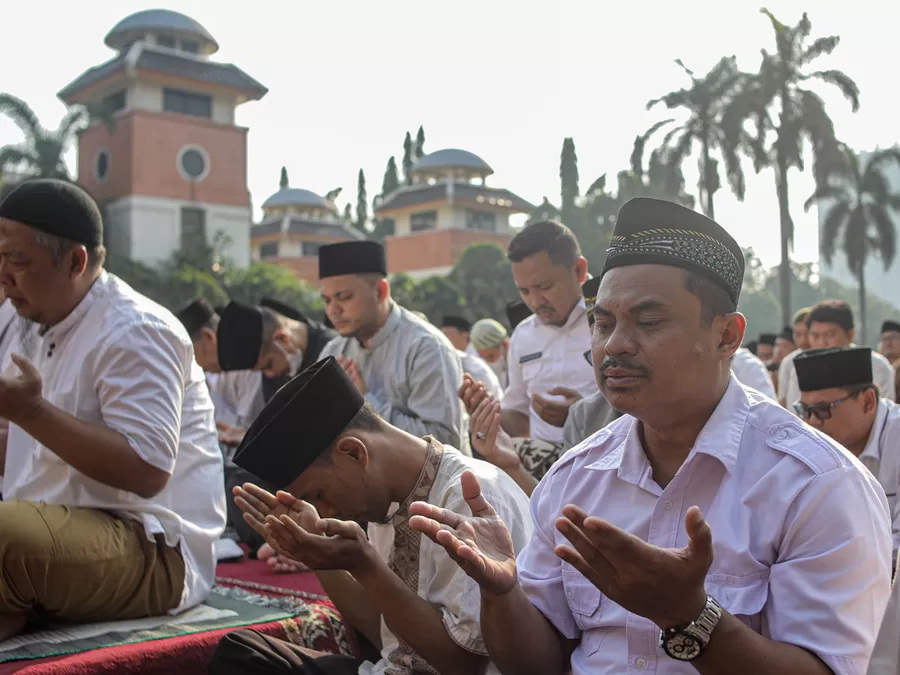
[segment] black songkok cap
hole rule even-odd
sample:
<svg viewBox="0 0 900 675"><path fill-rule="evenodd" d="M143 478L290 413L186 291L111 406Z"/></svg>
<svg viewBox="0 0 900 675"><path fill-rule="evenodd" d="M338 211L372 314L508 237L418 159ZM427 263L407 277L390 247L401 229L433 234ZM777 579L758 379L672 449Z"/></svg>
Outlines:
<svg viewBox="0 0 900 675"><path fill-rule="evenodd" d="M774 346L777 338L777 335L773 333L763 333L759 335L758 343L759 345Z"/></svg>
<svg viewBox="0 0 900 675"><path fill-rule="evenodd" d="M45 233L70 240L84 245L88 248L96 248L102 244L103 232L101 212L93 198L82 188L70 182L57 179L35 179L25 181L12 189L0 205L0 218L18 222Z"/></svg>
<svg viewBox="0 0 900 675"><path fill-rule="evenodd" d="M221 316L226 308L226 305L217 305L213 308L215 312L215 313Z"/></svg>
<svg viewBox="0 0 900 675"><path fill-rule="evenodd" d="M506 313L510 326L510 332L514 331L519 324L533 314L533 313L524 302L520 300L517 300L509 303L506 308Z"/></svg>
<svg viewBox="0 0 900 675"><path fill-rule="evenodd" d="M222 313L217 331L217 351L220 368L224 371L247 370L255 370L262 349L263 333L263 318L259 308L231 302Z"/></svg>
<svg viewBox="0 0 900 675"><path fill-rule="evenodd" d="M456 328L461 332L469 332L471 328L471 323L463 317L459 316L444 316L440 325L441 328L448 327Z"/></svg>
<svg viewBox="0 0 900 675"><path fill-rule="evenodd" d="M271 310L287 318L304 323L308 323L308 320L304 314L295 308L272 298L267 297L260 300L260 306Z"/></svg>
<svg viewBox="0 0 900 675"><path fill-rule="evenodd" d="M871 349L867 347L838 347L832 348L809 350L798 355L794 361L800 392L806 392L858 385L873 384L872 359Z"/></svg>
<svg viewBox="0 0 900 675"><path fill-rule="evenodd" d="M352 241L325 245L319 249L319 278L322 279L336 276L370 274L379 274L383 276L387 276L386 256L384 247L376 241Z"/></svg>
<svg viewBox="0 0 900 675"><path fill-rule="evenodd" d="M582 292L585 302L589 324L589 327L593 325L595 321L593 310L596 300L599 286L601 281L601 277L592 277L582 284Z"/></svg>
<svg viewBox="0 0 900 675"><path fill-rule="evenodd" d="M900 332L900 323L891 320L887 320L883 322L880 333L891 332Z"/></svg>
<svg viewBox="0 0 900 675"><path fill-rule="evenodd" d="M176 313L176 317L181 321L191 338L212 319L216 312L206 300L201 298L193 301Z"/></svg>
<svg viewBox="0 0 900 675"><path fill-rule="evenodd" d="M334 357L328 357L300 373L276 392L248 430L234 457L234 463L279 489L287 487L326 451L362 408L365 400Z"/></svg>
<svg viewBox="0 0 900 675"><path fill-rule="evenodd" d="M732 301L737 304L740 294L744 272L744 255L738 244L719 224L697 212L673 202L643 197L630 199L619 211L601 277L611 269L628 265L653 264L675 266L701 274L727 291Z"/></svg>

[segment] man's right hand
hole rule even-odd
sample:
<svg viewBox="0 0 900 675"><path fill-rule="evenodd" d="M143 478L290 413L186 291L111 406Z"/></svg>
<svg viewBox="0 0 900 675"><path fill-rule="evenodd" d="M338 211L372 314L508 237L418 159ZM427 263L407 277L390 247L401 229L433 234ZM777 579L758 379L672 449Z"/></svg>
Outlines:
<svg viewBox="0 0 900 675"><path fill-rule="evenodd" d="M467 412L471 416L483 401L493 402L493 398L487 390L483 383L475 380L468 374L464 374L463 384L458 391L458 396L463 402Z"/></svg>
<svg viewBox="0 0 900 675"><path fill-rule="evenodd" d="M252 483L245 483L241 486L234 486L233 491L236 505L241 509L245 521L262 536L266 537L265 525L266 517L271 515L279 519L283 514L288 516L301 527L312 534L320 534L315 525L319 519L319 515L314 507L307 502L298 499L284 491L278 491L277 495L273 495L264 489Z"/></svg>
<svg viewBox="0 0 900 675"><path fill-rule="evenodd" d="M455 562L488 593L495 595L503 595L513 590L517 583L514 546L508 530L500 517L483 496L477 477L470 470L462 473L461 482L464 497L472 512L472 516L468 517L424 502L415 502L410 507L411 516L409 523L411 528L422 533L444 548Z"/></svg>

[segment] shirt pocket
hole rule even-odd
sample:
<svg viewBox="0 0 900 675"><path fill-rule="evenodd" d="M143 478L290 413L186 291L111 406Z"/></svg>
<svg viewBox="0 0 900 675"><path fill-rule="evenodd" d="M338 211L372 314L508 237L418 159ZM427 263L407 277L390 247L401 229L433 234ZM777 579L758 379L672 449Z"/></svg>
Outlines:
<svg viewBox="0 0 900 675"><path fill-rule="evenodd" d="M585 655L589 656L597 652L601 645L606 633L605 629L601 627L601 617L607 601L599 590L575 568L564 564L562 574L562 579L568 605L577 626L582 633L580 646Z"/></svg>

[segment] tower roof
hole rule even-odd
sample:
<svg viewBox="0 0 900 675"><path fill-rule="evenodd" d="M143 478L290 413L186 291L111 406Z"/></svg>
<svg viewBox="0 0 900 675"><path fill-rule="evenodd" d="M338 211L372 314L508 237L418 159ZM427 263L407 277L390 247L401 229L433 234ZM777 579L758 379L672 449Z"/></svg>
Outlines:
<svg viewBox="0 0 900 675"><path fill-rule="evenodd" d="M464 150L451 148L436 151L422 157L413 164L412 173L430 173L446 169L463 169L469 172L484 176L494 174L493 169L481 158L473 153Z"/></svg>
<svg viewBox="0 0 900 675"><path fill-rule="evenodd" d="M194 19L178 12L162 9L152 9L138 12L128 16L115 25L105 38L105 44L112 48L120 51L149 31L162 31L195 40L200 43L200 52L206 54L212 54L218 50L219 45L207 29Z"/></svg>
<svg viewBox="0 0 900 675"><path fill-rule="evenodd" d="M280 190L269 197L262 205L263 209L294 206L301 207L324 209L330 211L334 211L334 205L326 199L311 191L303 189L286 187Z"/></svg>

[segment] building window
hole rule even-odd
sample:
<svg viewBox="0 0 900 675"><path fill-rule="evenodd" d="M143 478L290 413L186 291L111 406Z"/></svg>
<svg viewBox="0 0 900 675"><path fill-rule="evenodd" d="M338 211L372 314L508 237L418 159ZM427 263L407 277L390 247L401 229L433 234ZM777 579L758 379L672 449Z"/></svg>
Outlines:
<svg viewBox="0 0 900 675"><path fill-rule="evenodd" d="M195 41L181 40L181 50L188 53L197 54L199 53L199 43Z"/></svg>
<svg viewBox="0 0 900 675"><path fill-rule="evenodd" d="M205 210L193 207L181 207L181 249L184 254L195 254L199 253L207 246L208 242L206 234L206 225Z"/></svg>
<svg viewBox="0 0 900 675"><path fill-rule="evenodd" d="M207 176L209 172L210 164L208 155L202 147L194 145L182 147L177 158L177 169L184 179L193 183L198 183L203 181Z"/></svg>
<svg viewBox="0 0 900 675"><path fill-rule="evenodd" d="M432 210L429 211L413 213L410 218L410 227L412 232L427 230L436 228L437 222L437 211Z"/></svg>
<svg viewBox="0 0 900 675"><path fill-rule="evenodd" d="M273 242L267 242L260 244L259 251L259 257L262 259L278 257L279 253L279 243L275 241Z"/></svg>
<svg viewBox="0 0 900 675"><path fill-rule="evenodd" d="M177 44L174 36L166 34L158 34L156 40L157 44L162 47L166 48L175 49Z"/></svg>
<svg viewBox="0 0 900 675"><path fill-rule="evenodd" d="M469 229L495 232L497 228L496 215L494 212L486 211L481 211L468 209L466 212L466 228Z"/></svg>
<svg viewBox="0 0 900 675"><path fill-rule="evenodd" d="M165 111L210 118L212 117L212 100L210 96L166 88L163 91L163 107Z"/></svg>
<svg viewBox="0 0 900 675"><path fill-rule="evenodd" d="M105 112L112 113L122 110L126 107L126 90L122 89L105 97L102 103L102 107Z"/></svg>
<svg viewBox="0 0 900 675"><path fill-rule="evenodd" d="M302 255L305 257L311 257L318 256L319 250L322 244L315 242L302 242Z"/></svg>
<svg viewBox="0 0 900 675"><path fill-rule="evenodd" d="M395 219L389 218L378 218L377 223L378 229L386 236L394 236L396 231L396 223Z"/></svg>
<svg viewBox="0 0 900 675"><path fill-rule="evenodd" d="M109 175L110 167L110 153L108 149L104 147L99 149L96 154L94 164L94 176L97 182L102 183L106 181Z"/></svg>

